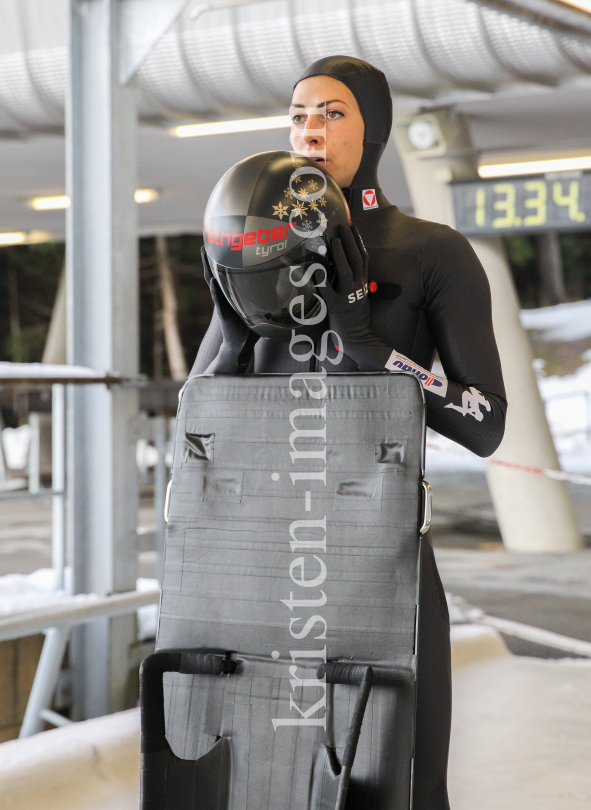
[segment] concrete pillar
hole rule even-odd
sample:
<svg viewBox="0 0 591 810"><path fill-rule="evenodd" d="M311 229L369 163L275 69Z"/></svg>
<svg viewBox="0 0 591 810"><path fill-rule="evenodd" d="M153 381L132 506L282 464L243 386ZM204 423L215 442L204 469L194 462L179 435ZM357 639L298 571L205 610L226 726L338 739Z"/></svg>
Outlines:
<svg viewBox="0 0 591 810"><path fill-rule="evenodd" d="M66 126L67 191L72 201L67 213L67 258L68 362L134 377L138 374L138 273L136 209L133 196L136 184L136 113L134 88L119 84L118 0L70 0L70 63ZM133 424L138 412L137 390L98 386L70 386L68 408L68 489L69 521L75 592L105 594L135 589L137 569L136 533L137 521L137 490ZM84 719L127 708L133 696L129 694L129 646L135 642L135 615L99 621L75 629L71 647L74 693L73 718Z"/></svg>
<svg viewBox="0 0 591 810"><path fill-rule="evenodd" d="M532 366L533 357L529 340L520 323L518 301L501 239L488 239L471 239L471 243L484 267L491 287L494 329L500 354L509 405L504 439L493 458L527 465L560 469ZM488 463L487 480L504 543L509 550L536 552L567 551L581 548L582 541L570 498L565 483ZM435 135L423 152L413 147L407 134L411 119L401 119L395 123L396 136L416 217L455 226L450 180L473 179L477 174L467 128L460 118L452 118L444 111L415 118L434 125Z"/></svg>

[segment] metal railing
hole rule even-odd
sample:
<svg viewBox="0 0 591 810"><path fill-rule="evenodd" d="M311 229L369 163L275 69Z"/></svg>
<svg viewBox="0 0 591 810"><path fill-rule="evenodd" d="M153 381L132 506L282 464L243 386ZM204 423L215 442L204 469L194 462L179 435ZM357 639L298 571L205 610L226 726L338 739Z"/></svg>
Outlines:
<svg viewBox="0 0 591 810"><path fill-rule="evenodd" d="M70 721L50 708L72 627L101 618L125 615L147 605L157 604L160 597L160 589L141 592L134 591L102 597L93 595L72 596L57 604L34 610L0 618L0 641L18 638L42 632L46 635L20 732L19 737L23 738L41 732L45 720L54 725L67 725Z"/></svg>
<svg viewBox="0 0 591 810"><path fill-rule="evenodd" d="M41 608L0 617L0 642L42 632L46 635L19 737L27 737L42 730L44 721L57 725L65 725L71 721L50 709L71 631L74 626L102 618L124 615L158 602L160 593L159 588L148 591L133 591L105 596L82 594L64 597ZM23 363L24 375L13 378L0 376L0 386L12 388L52 386L52 484L50 489L40 487L39 442L39 417L31 419L32 438L28 468L29 478L27 490L11 490L0 494L0 500L52 497L52 567L54 571L54 590L63 590L66 559L66 509L67 487L66 464L66 384L122 383L121 378L108 375L68 376L69 368L63 367L63 377L28 375ZM167 418L157 417L153 419L139 418L136 427L136 438L153 442L158 454L154 472L154 496L156 511L156 530L150 540L157 553L157 576L160 581L165 528L164 519L164 505L168 473L166 465L167 435Z"/></svg>

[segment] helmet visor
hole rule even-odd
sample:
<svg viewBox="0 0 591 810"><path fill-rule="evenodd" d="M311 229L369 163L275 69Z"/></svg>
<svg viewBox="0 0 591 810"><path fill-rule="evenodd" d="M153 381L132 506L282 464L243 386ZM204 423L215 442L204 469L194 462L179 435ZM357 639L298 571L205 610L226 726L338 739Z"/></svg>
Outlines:
<svg viewBox="0 0 591 810"><path fill-rule="evenodd" d="M288 329L296 328L303 320L309 322L320 315L322 304L314 285L315 271L324 269L328 273L329 267L328 252L322 239L316 238L302 243L288 253L252 268L239 269L227 267L210 260L211 268L227 299L249 327L256 332L266 325Z"/></svg>

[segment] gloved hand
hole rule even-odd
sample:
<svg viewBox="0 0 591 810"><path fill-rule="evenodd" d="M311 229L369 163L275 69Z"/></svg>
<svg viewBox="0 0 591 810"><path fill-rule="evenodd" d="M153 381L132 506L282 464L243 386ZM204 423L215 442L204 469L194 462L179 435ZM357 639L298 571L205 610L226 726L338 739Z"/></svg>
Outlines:
<svg viewBox="0 0 591 810"><path fill-rule="evenodd" d="M319 293L327 304L330 328L339 335L344 353L358 364L361 370L382 370L391 350L378 338L373 334L370 325L370 305L367 297L368 289L368 255L360 236L355 226L339 226L339 237L332 240L331 251L336 273L332 288L327 282L326 287L318 287Z"/></svg>
<svg viewBox="0 0 591 810"><path fill-rule="evenodd" d="M340 225L339 230L339 238L334 238L331 243L331 252L336 271L336 277L333 282L333 288L329 285L319 290L326 303L330 315L341 315L356 311L360 313L365 311L369 317L369 304L367 300L368 284L368 255L360 236L355 226L348 226Z"/></svg>
<svg viewBox="0 0 591 810"><path fill-rule="evenodd" d="M244 373L252 354L255 344L259 337L246 324L229 303L212 273L205 248L201 247L201 256L204 269L204 276L209 288L219 319L222 336L222 344L217 356L206 369L204 373L218 373L222 374L237 373Z"/></svg>

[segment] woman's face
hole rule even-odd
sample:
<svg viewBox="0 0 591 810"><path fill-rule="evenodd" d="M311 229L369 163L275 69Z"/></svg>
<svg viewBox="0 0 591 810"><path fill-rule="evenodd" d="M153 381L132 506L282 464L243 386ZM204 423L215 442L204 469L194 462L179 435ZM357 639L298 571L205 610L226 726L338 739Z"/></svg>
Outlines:
<svg viewBox="0 0 591 810"><path fill-rule="evenodd" d="M295 87L290 110L290 116L292 121L290 141L295 152L312 158L324 166L341 188L349 188L359 167L363 151L364 123L355 98L350 90L341 82L331 77L320 75L304 79Z"/></svg>

